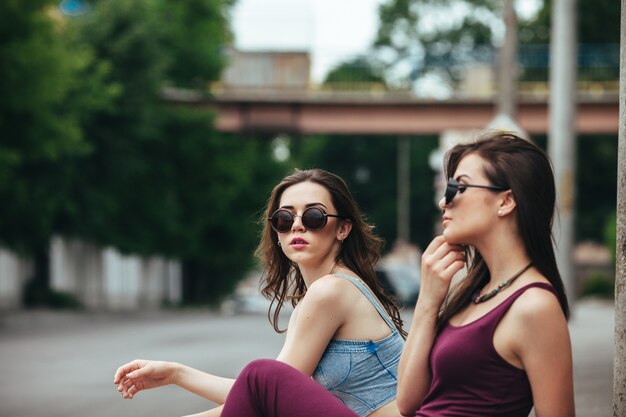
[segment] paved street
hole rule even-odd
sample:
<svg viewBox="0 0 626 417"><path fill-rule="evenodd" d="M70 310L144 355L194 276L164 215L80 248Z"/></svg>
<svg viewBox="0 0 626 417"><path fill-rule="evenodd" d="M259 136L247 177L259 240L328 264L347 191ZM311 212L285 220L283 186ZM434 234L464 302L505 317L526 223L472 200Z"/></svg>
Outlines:
<svg viewBox="0 0 626 417"><path fill-rule="evenodd" d="M59 312L37 312L3 313L0 317L0 400L0 417L67 417L178 416L200 411L211 406L209 402L174 387L167 387L141 393L133 400L122 400L112 383L114 370L122 363L135 358L167 359L182 362L224 376L234 376L249 361L255 358L277 356L284 337L274 333L264 314L221 315L207 311L143 313L138 315L82 314ZM612 304L605 302L589 300L578 303L571 325L571 332L574 349L577 416L582 417L606 417L612 415L612 380L614 316Z"/></svg>

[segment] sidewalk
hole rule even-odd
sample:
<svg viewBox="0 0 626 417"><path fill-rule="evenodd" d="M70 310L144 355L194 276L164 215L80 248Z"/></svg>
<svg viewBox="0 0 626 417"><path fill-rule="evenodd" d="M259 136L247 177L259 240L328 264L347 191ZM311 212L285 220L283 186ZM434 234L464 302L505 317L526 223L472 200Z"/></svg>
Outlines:
<svg viewBox="0 0 626 417"><path fill-rule="evenodd" d="M573 349L576 415L580 417L607 417L612 415L613 405L613 376L614 346L614 307L611 301L592 299L579 300L575 305L570 323L570 331Z"/></svg>
<svg viewBox="0 0 626 417"><path fill-rule="evenodd" d="M0 359L0 369L7 378L0 390L0 415L38 415L43 412L52 417L127 415L168 415L163 407L170 406L172 413L180 412L180 404L191 404L192 398L172 389L160 403L161 393L155 393L150 402L121 402L111 386L110 376L117 365L134 357L168 358L222 372L240 368L247 361L259 356L270 357L279 351L282 337L272 332L265 315L252 313L227 315L206 311L175 312L166 311L127 315L120 314L30 311L18 311L0 315ZM607 417L612 415L614 342L614 307L611 301L584 299L575 304L569 326L573 348L576 413L577 417ZM251 352L249 338L257 341L257 346ZM405 311L405 323L409 325L411 312ZM81 388L80 399L74 396L78 383ZM87 412L98 403L102 410Z"/></svg>

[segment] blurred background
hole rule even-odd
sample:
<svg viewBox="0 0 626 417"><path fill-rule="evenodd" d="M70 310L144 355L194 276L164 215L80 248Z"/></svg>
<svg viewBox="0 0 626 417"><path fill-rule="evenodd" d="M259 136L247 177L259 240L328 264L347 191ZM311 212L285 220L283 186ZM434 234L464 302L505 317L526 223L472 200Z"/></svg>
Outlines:
<svg viewBox="0 0 626 417"><path fill-rule="evenodd" d="M273 185L296 168L320 167L341 175L386 243L379 273L387 288L408 306L419 291L419 253L438 231L442 154L451 143L481 130L498 118L505 81L514 86L508 96L516 111L507 113L507 125L530 136L538 145L548 150L552 0L185 0L5 0L0 5L0 343L6 343L34 322L33 329L45 329L79 315L92 318L107 314L138 322L149 312L161 316L192 311L223 315L265 311L268 305L258 296L259 270L253 254L261 229L262 211ZM614 0L579 1L576 6L575 94L577 106L573 192L572 274L567 283L576 297L612 298L614 287L618 111L620 4ZM514 20L503 19L508 3L514 5ZM501 58L514 51L512 65ZM505 34L517 35L512 48Z"/></svg>

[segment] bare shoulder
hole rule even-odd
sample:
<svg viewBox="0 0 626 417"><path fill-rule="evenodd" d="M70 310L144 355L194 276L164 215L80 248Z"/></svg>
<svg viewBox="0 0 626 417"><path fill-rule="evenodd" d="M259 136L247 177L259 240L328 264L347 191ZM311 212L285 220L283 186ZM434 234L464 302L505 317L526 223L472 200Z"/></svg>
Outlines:
<svg viewBox="0 0 626 417"><path fill-rule="evenodd" d="M345 304L350 299L348 295L352 284L345 280L332 275L327 275L318 279L310 285L304 298L307 304L314 304L318 306L337 307Z"/></svg>
<svg viewBox="0 0 626 417"><path fill-rule="evenodd" d="M558 299L554 293L543 288L535 287L526 290L513 304L510 311L516 320L524 327L542 327L561 326L567 323Z"/></svg>

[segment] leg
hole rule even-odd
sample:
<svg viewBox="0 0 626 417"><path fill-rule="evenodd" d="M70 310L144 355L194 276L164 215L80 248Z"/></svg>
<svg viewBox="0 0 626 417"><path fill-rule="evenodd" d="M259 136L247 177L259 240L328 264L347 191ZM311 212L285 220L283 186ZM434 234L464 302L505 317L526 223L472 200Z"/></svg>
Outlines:
<svg viewBox="0 0 626 417"><path fill-rule="evenodd" d="M274 360L256 360L247 365L238 377L227 398L222 413L222 417L359 417L340 401L309 377L288 365Z"/></svg>

